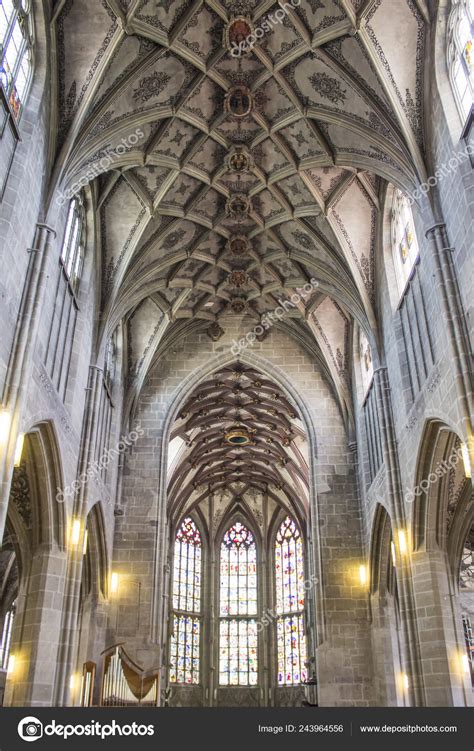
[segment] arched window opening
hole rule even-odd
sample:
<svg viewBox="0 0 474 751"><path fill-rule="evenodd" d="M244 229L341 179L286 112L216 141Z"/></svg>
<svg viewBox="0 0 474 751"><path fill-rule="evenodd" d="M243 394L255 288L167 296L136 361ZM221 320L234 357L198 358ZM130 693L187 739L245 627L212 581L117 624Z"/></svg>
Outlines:
<svg viewBox="0 0 474 751"><path fill-rule="evenodd" d="M276 591L277 636L278 685L297 685L307 680L307 670L305 664L307 660L307 651L304 612L305 602L305 585L303 543L300 533L293 519L288 516L282 523L278 531L275 544L275 569Z"/></svg>
<svg viewBox="0 0 474 751"><path fill-rule="evenodd" d="M224 534L220 554L220 597L219 648L219 683L223 686L253 686L258 684L258 641L256 616L258 611L257 588L257 552L254 537L250 530L241 523L237 522Z"/></svg>
<svg viewBox="0 0 474 751"><path fill-rule="evenodd" d="M419 255L419 248L414 224L412 211L408 197L401 190L395 190L392 207L392 251L397 279L399 296L403 295L408 281Z"/></svg>
<svg viewBox="0 0 474 751"><path fill-rule="evenodd" d="M451 15L449 21L447 50L450 78L455 97L463 125L470 114L474 101L474 49L473 45L474 33L474 0L453 0Z"/></svg>
<svg viewBox="0 0 474 751"><path fill-rule="evenodd" d="M170 646L170 683L187 684L198 684L200 679L200 644L201 622L201 590L202 544L200 532L192 519L188 517L183 520L176 534L174 548L173 575L173 607Z"/></svg>
<svg viewBox="0 0 474 751"><path fill-rule="evenodd" d="M466 649L465 667L466 671L470 673L471 683L474 689L474 526L473 526L466 540L462 553L459 575L459 587L463 612L462 616L463 630Z"/></svg>
<svg viewBox="0 0 474 751"><path fill-rule="evenodd" d="M3 670L7 670L10 655L11 643L13 624L16 611L16 602L13 602L5 615L3 624L2 635L0 645L0 665Z"/></svg>
<svg viewBox="0 0 474 751"><path fill-rule="evenodd" d="M24 107L31 79L33 66L33 29L30 0L4 0L0 5L0 23L1 57L0 78L2 88L14 117L18 119Z"/></svg>
<svg viewBox="0 0 474 751"><path fill-rule="evenodd" d="M78 290L77 289L82 271L84 246L83 241L84 213L81 198L75 197L70 204L60 258L64 271L74 292Z"/></svg>

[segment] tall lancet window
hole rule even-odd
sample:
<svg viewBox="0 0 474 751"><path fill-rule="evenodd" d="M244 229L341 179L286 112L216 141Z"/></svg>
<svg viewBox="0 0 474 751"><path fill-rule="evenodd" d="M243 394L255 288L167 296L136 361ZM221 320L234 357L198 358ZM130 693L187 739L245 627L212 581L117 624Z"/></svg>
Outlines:
<svg viewBox="0 0 474 751"><path fill-rule="evenodd" d="M220 609L219 638L219 684L225 686L253 686L258 684L258 644L256 615L258 606L257 597L257 552L254 537L250 530L238 521L224 534L220 555Z"/></svg>
<svg viewBox="0 0 474 751"><path fill-rule="evenodd" d="M277 617L277 639L278 685L295 685L307 680L307 671L305 664L307 657L305 625L304 619L305 593L304 555L301 535L295 522L288 515L282 523L276 537L275 550L276 609Z"/></svg>
<svg viewBox="0 0 474 751"><path fill-rule="evenodd" d="M474 0L453 0L451 14L449 20L447 52L448 56L448 66L452 85L462 121L464 123L471 111L474 101Z"/></svg>
<svg viewBox="0 0 474 751"><path fill-rule="evenodd" d="M192 519L188 517L183 520L176 534L174 549L172 629L170 643L170 682L182 684L198 684L200 679L200 643L201 621L201 586L202 544L200 532Z"/></svg>

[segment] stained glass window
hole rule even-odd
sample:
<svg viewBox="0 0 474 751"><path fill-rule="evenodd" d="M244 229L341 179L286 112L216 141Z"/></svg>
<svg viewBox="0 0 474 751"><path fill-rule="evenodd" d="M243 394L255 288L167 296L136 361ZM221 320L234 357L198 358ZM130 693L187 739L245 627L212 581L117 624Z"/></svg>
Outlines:
<svg viewBox="0 0 474 751"><path fill-rule="evenodd" d="M31 77L33 40L29 0L3 0L0 4L0 37L1 47L0 82L15 118L19 117L24 104Z"/></svg>
<svg viewBox="0 0 474 751"><path fill-rule="evenodd" d="M282 523L278 531L275 543L275 570L276 592L278 680L278 685L295 685L307 680L307 670L305 665L307 654L304 613L305 601L305 583L303 545L301 535L294 520L288 516Z"/></svg>
<svg viewBox="0 0 474 751"><path fill-rule="evenodd" d="M448 55L448 64L452 85L463 123L469 115L474 99L474 0L452 0L452 12L449 20L448 41L447 49Z"/></svg>
<svg viewBox="0 0 474 751"><path fill-rule="evenodd" d="M230 685L247 686L258 685L258 644L256 615L258 607L257 594L257 556L255 540L251 531L240 522L236 522L224 535L220 555L220 610L219 645L219 685Z"/></svg>
<svg viewBox="0 0 474 751"><path fill-rule="evenodd" d="M200 532L192 519L188 517L183 520L176 534L174 548L173 581L172 595L173 599L173 609L170 648L170 683L198 684L200 671L201 594L202 545Z"/></svg>
<svg viewBox="0 0 474 751"><path fill-rule="evenodd" d="M360 363L363 397L365 397L373 379L373 366L372 351L368 340L363 331L360 331L359 338L359 345Z"/></svg>
<svg viewBox="0 0 474 751"><path fill-rule="evenodd" d="M77 288L82 270L83 258L83 231L84 219L82 203L80 198L76 197L70 203L63 242L61 252L61 260L65 272L73 289Z"/></svg>
<svg viewBox="0 0 474 751"><path fill-rule="evenodd" d="M400 294L403 294L407 283L419 255L419 249L414 224L412 210L407 196L401 190L395 190L392 208L392 248L398 285Z"/></svg>

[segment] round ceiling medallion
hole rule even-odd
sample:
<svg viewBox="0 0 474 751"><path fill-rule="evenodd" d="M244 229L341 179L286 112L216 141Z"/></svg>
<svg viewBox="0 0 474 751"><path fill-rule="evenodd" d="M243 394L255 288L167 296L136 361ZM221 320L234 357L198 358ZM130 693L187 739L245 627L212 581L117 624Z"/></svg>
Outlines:
<svg viewBox="0 0 474 751"><path fill-rule="evenodd" d="M242 255L246 255L250 250L250 245L246 237L242 235L234 235L229 239L228 244L229 249L233 255L238 256Z"/></svg>
<svg viewBox="0 0 474 751"><path fill-rule="evenodd" d="M245 194L238 193L229 197L226 204L226 211L228 216L238 219L242 219L248 216L252 209L251 199Z"/></svg>
<svg viewBox="0 0 474 751"><path fill-rule="evenodd" d="M254 98L249 88L244 85L237 85L232 88L225 97L225 102L224 104L226 112L236 118L245 118L252 112L254 104Z"/></svg>
<svg viewBox="0 0 474 751"><path fill-rule="evenodd" d="M250 19L240 14L239 16L233 17L227 25L224 31L224 44L233 56L240 56L251 49L251 45L248 44L248 38L254 33L254 27Z"/></svg>
<svg viewBox="0 0 474 751"><path fill-rule="evenodd" d="M225 441L230 445L238 447L250 445L252 443L252 439L250 433L246 428L238 426L234 426L225 433Z"/></svg>
<svg viewBox="0 0 474 751"><path fill-rule="evenodd" d="M246 301L241 298L236 298L231 301L231 307L232 311L236 314L240 314L244 312L246 309Z"/></svg>
<svg viewBox="0 0 474 751"><path fill-rule="evenodd" d="M240 174L249 172L249 171L253 165L253 161L249 152L243 147L234 147L230 152L227 158L227 166L229 171Z"/></svg>
<svg viewBox="0 0 474 751"><path fill-rule="evenodd" d="M228 283L238 288L245 287L248 281L248 276L244 270L233 270L230 274L228 278Z"/></svg>

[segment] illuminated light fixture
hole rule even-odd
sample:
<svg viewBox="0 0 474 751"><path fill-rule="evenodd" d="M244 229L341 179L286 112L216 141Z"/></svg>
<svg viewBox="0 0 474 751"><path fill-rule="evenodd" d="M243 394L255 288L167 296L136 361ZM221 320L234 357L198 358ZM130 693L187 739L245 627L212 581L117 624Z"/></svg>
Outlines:
<svg viewBox="0 0 474 751"><path fill-rule="evenodd" d="M10 675L14 672L16 660L15 655L10 655L8 662L7 674Z"/></svg>
<svg viewBox="0 0 474 751"><path fill-rule="evenodd" d="M5 444L7 443L9 434L10 426L11 419L10 414L7 410L1 408L0 413L0 443Z"/></svg>
<svg viewBox="0 0 474 751"><path fill-rule="evenodd" d="M407 552L407 541L405 531L399 529L398 534L398 538L400 554L405 555Z"/></svg>
<svg viewBox="0 0 474 751"><path fill-rule="evenodd" d="M119 578L118 573L114 572L111 575L111 582L110 589L112 594L116 594L118 590L119 580Z"/></svg>
<svg viewBox="0 0 474 751"><path fill-rule="evenodd" d="M465 473L466 478L470 479L472 476L472 472L468 445L465 443L461 443L461 450Z"/></svg>
<svg viewBox="0 0 474 751"><path fill-rule="evenodd" d="M359 570L359 576L360 582L362 586L366 586L367 584L368 577L367 572L367 567L364 565L360 565Z"/></svg>
<svg viewBox="0 0 474 751"><path fill-rule="evenodd" d="M84 554L85 556L87 552L88 538L88 531L86 528L84 535L83 556Z"/></svg>
<svg viewBox="0 0 474 751"><path fill-rule="evenodd" d="M72 546L76 547L79 545L81 529L81 523L79 519L74 519L72 523L71 532L70 542Z"/></svg>
<svg viewBox="0 0 474 751"><path fill-rule="evenodd" d="M407 674L403 674L402 679L403 677L403 683L405 690L408 690L409 688L409 679Z"/></svg>
<svg viewBox="0 0 474 751"><path fill-rule="evenodd" d="M394 541L393 543L393 539L391 542L391 551L393 566L396 567L396 551Z"/></svg>
<svg viewBox="0 0 474 751"><path fill-rule="evenodd" d="M461 662L463 670L465 673L470 674L471 672L471 668L469 659L467 654L463 654L461 657Z"/></svg>
<svg viewBox="0 0 474 751"><path fill-rule="evenodd" d="M225 440L229 445L237 447L246 446L252 443L251 435L247 429L243 427L235 426L225 433Z"/></svg>
<svg viewBox="0 0 474 751"><path fill-rule="evenodd" d="M18 436L15 449L14 460L14 466L19 467L21 463L22 454L24 445L24 439L25 437L23 433L20 433Z"/></svg>
<svg viewBox="0 0 474 751"><path fill-rule="evenodd" d="M76 683L76 677L74 674L70 676L69 687L71 691L74 691Z"/></svg>

